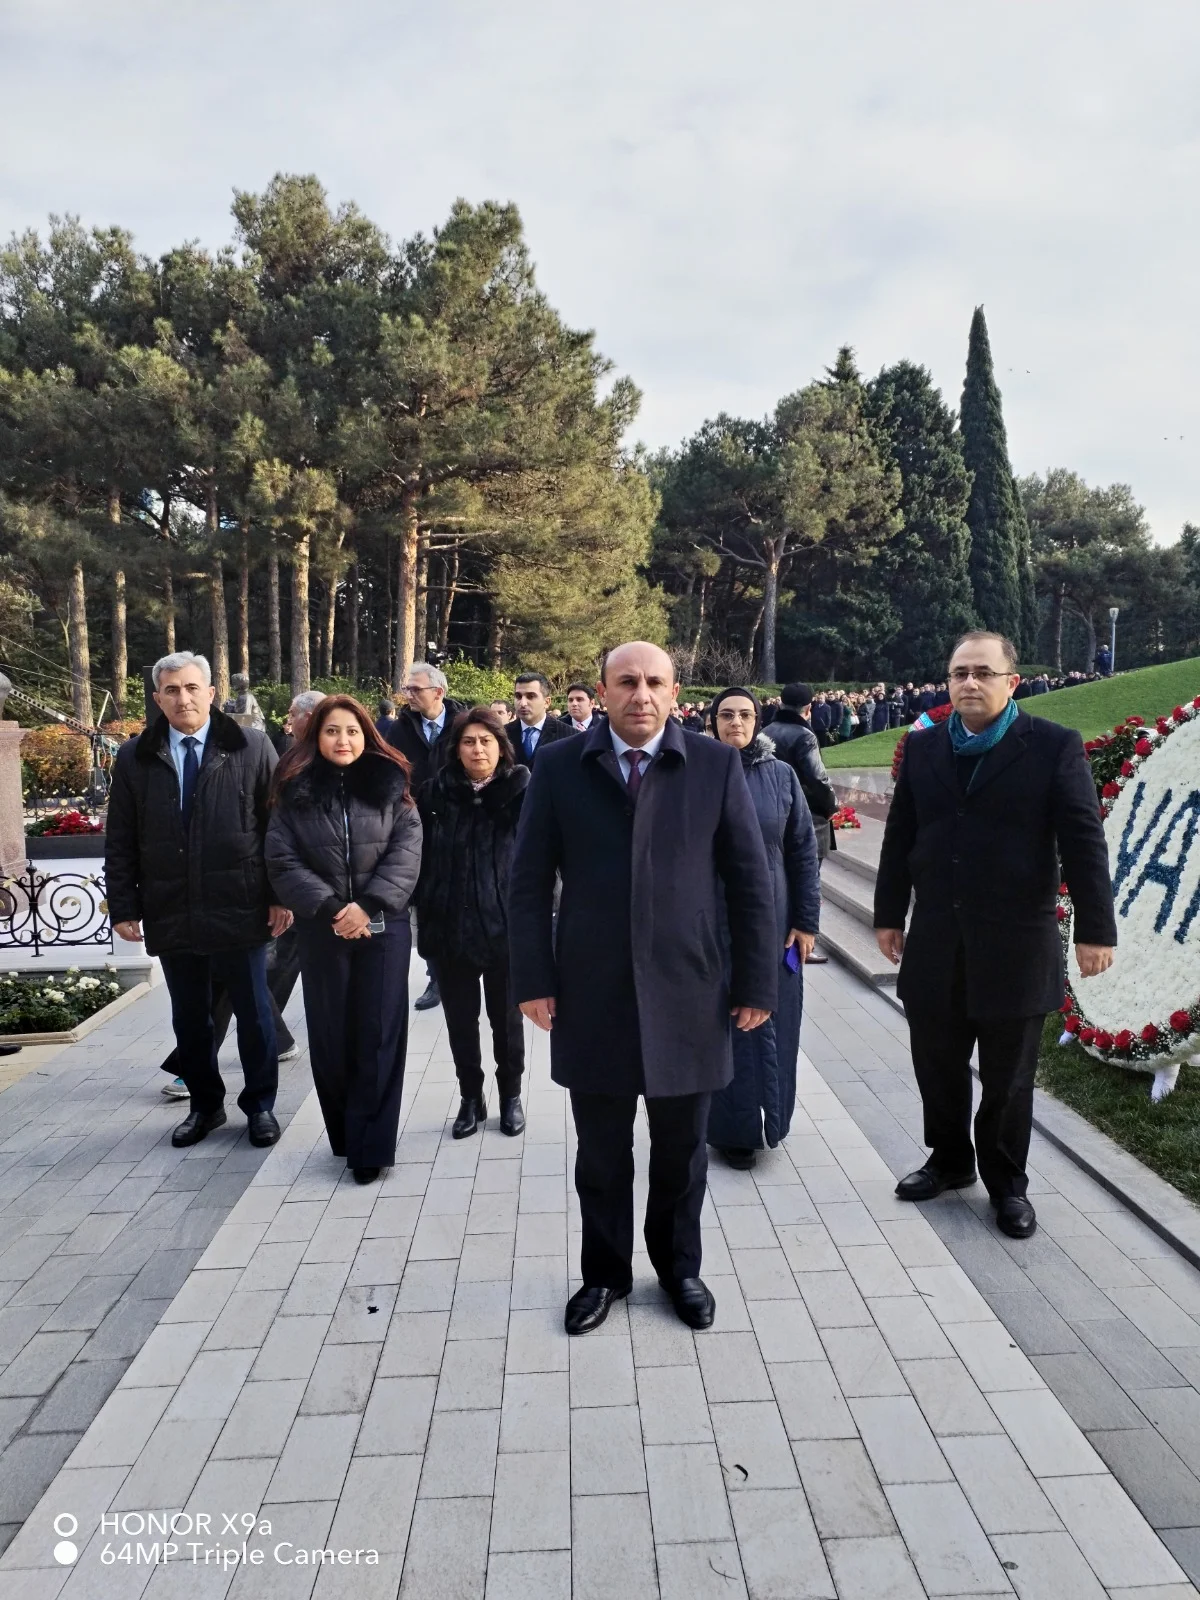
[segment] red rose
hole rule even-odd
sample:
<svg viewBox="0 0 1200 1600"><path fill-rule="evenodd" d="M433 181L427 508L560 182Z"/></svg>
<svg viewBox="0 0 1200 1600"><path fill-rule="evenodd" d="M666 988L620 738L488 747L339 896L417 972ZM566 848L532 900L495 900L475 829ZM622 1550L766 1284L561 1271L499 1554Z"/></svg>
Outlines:
<svg viewBox="0 0 1200 1600"><path fill-rule="evenodd" d="M1144 718L1137 715L1131 715L1126 720L1128 725L1137 727L1144 726Z"/></svg>
<svg viewBox="0 0 1200 1600"><path fill-rule="evenodd" d="M1176 1032L1187 1033L1191 1031L1191 1018L1189 1012L1185 1010L1177 1010L1171 1014L1169 1020L1171 1028Z"/></svg>
<svg viewBox="0 0 1200 1600"><path fill-rule="evenodd" d="M1083 1028L1079 1035L1081 1042L1086 1045L1092 1045L1095 1041L1097 1036L1095 1028Z"/></svg>
<svg viewBox="0 0 1200 1600"><path fill-rule="evenodd" d="M1169 730L1169 720L1163 717L1156 718L1156 726L1159 733L1165 735Z"/></svg>
<svg viewBox="0 0 1200 1600"><path fill-rule="evenodd" d="M1200 709L1200 694L1192 701L1193 708Z"/></svg>
<svg viewBox="0 0 1200 1600"><path fill-rule="evenodd" d="M1128 1050L1132 1047L1133 1041L1133 1035L1130 1030L1126 1029L1120 1031L1115 1037L1113 1043L1115 1049L1123 1051Z"/></svg>
<svg viewBox="0 0 1200 1600"><path fill-rule="evenodd" d="M1068 883L1064 882L1060 883L1059 890L1060 895L1067 895L1069 891Z"/></svg>
<svg viewBox="0 0 1200 1600"><path fill-rule="evenodd" d="M1104 1030L1097 1030L1095 1036L1095 1045L1102 1050L1112 1050L1114 1043L1113 1035Z"/></svg>
<svg viewBox="0 0 1200 1600"><path fill-rule="evenodd" d="M1059 922L1065 921L1068 915L1066 908L1060 905L1056 909L1056 917Z"/></svg>
<svg viewBox="0 0 1200 1600"><path fill-rule="evenodd" d="M1126 777L1132 776L1135 770L1132 762L1126 760L1122 762L1121 770L1121 774Z"/></svg>
<svg viewBox="0 0 1200 1600"><path fill-rule="evenodd" d="M1172 716L1175 721L1180 723L1185 720L1185 713L1182 707L1178 706L1173 709Z"/></svg>
<svg viewBox="0 0 1200 1600"><path fill-rule="evenodd" d="M1114 725L1113 733L1118 734L1125 732L1125 724Z"/></svg>
<svg viewBox="0 0 1200 1600"><path fill-rule="evenodd" d="M1151 753L1152 745L1150 741L1146 738L1139 738L1135 744L1135 753L1140 757L1146 757Z"/></svg>
<svg viewBox="0 0 1200 1600"><path fill-rule="evenodd" d="M1147 1024L1141 1031L1141 1037L1143 1041L1149 1044L1153 1044L1157 1042L1158 1036L1158 1029L1156 1025L1152 1024Z"/></svg>
<svg viewBox="0 0 1200 1600"><path fill-rule="evenodd" d="M1079 1017L1072 1015L1066 1018L1063 1025L1065 1031L1073 1035L1079 1033L1082 1026Z"/></svg>
<svg viewBox="0 0 1200 1600"><path fill-rule="evenodd" d="M1113 798L1119 795L1120 791L1120 786L1114 781L1110 781L1103 786L1101 793L1106 798Z"/></svg>
<svg viewBox="0 0 1200 1600"><path fill-rule="evenodd" d="M1059 1008L1060 1013L1064 1015L1068 1015L1072 1014L1073 1008L1073 1003L1069 995L1064 1001Z"/></svg>

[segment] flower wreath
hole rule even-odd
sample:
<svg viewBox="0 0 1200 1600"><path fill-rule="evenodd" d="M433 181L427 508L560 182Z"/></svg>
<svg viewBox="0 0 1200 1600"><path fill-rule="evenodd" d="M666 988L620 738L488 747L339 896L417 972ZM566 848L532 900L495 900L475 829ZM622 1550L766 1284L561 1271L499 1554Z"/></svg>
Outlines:
<svg viewBox="0 0 1200 1600"><path fill-rule="evenodd" d="M1179 1004L1165 1017L1129 1018L1130 1025L1117 1029L1095 1027L1068 977L1062 1012L1064 1020L1061 1044L1076 1039L1095 1057L1148 1073L1169 1067L1200 1051L1200 969L1196 970L1189 992L1178 996ZM1122 792L1148 757L1179 729L1200 718L1200 695L1187 706L1176 706L1170 714L1158 717L1152 729L1143 718L1132 715L1110 733L1085 743L1099 797L1102 818L1108 818ZM1067 883L1061 883L1058 896L1057 913L1069 975L1072 911Z"/></svg>
<svg viewBox="0 0 1200 1600"><path fill-rule="evenodd" d="M900 738L895 746L891 768L891 777L894 783L899 775L905 745L911 734L936 725L950 717L954 709L952 703L932 708L929 712L922 713Z"/></svg>

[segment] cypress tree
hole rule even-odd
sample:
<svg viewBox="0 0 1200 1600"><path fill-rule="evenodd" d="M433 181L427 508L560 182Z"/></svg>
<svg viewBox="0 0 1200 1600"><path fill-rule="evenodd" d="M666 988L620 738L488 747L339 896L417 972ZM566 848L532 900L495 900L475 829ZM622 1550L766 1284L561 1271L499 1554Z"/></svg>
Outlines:
<svg viewBox="0 0 1200 1600"><path fill-rule="evenodd" d="M1006 634L1023 650L1026 646L1027 620L1023 607L1022 570L1029 571L1029 535L1010 464L999 389L996 384L983 307L978 306L972 318L960 420L963 458L974 479L966 516L971 535L970 573L976 611L985 627Z"/></svg>
<svg viewBox="0 0 1200 1600"><path fill-rule="evenodd" d="M901 473L903 526L888 548L888 589L902 622L898 636L887 646L891 669L898 677L940 677L956 637L977 624L973 603L969 560L971 537L966 518L971 486L951 408L946 405L926 368L905 360L883 369L868 386L868 409L881 449Z"/></svg>

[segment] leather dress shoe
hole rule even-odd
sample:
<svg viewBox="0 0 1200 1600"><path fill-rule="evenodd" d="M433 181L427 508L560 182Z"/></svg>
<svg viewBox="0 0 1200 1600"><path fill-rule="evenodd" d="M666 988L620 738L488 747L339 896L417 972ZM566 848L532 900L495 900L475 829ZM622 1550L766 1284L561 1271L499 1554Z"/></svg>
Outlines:
<svg viewBox="0 0 1200 1600"><path fill-rule="evenodd" d="M248 1113L248 1130L250 1143L257 1147L265 1147L275 1144L281 1136L280 1125L272 1112L264 1110Z"/></svg>
<svg viewBox="0 0 1200 1600"><path fill-rule="evenodd" d="M379 1176L382 1169L377 1166L359 1166L352 1169L354 1180L359 1184L365 1184L375 1181Z"/></svg>
<svg viewBox="0 0 1200 1600"><path fill-rule="evenodd" d="M452 1128L452 1137L456 1140L471 1136L476 1132L479 1125L486 1121L487 1113L486 1104L482 1098L464 1096L461 1101L460 1109Z"/></svg>
<svg viewBox="0 0 1200 1600"><path fill-rule="evenodd" d="M736 1147L720 1147L720 1153L727 1165L736 1170L743 1171L750 1171L756 1166L756 1151L752 1149Z"/></svg>
<svg viewBox="0 0 1200 1600"><path fill-rule="evenodd" d="M525 1119L521 1099L518 1095L500 1099L500 1130L507 1136L518 1136L525 1128Z"/></svg>
<svg viewBox="0 0 1200 1600"><path fill-rule="evenodd" d="M1036 1230L1036 1214L1033 1206L1025 1196L1004 1196L997 1203L997 1224L1001 1231L1015 1239L1028 1239Z"/></svg>
<svg viewBox="0 0 1200 1600"><path fill-rule="evenodd" d="M172 1131L171 1144L177 1148L193 1145L204 1139L210 1132L226 1123L227 1117L223 1106L209 1113L193 1111Z"/></svg>
<svg viewBox="0 0 1200 1600"><path fill-rule="evenodd" d="M440 1005L440 993L437 983L431 980L426 988L414 1003L414 1010L423 1011L436 1008Z"/></svg>
<svg viewBox="0 0 1200 1600"><path fill-rule="evenodd" d="M977 1182L977 1175L973 1170L960 1173L946 1173L929 1163L909 1174L897 1183L895 1193L901 1200L920 1201L932 1199L947 1189L967 1187Z"/></svg>
<svg viewBox="0 0 1200 1600"><path fill-rule="evenodd" d="M672 1284L659 1280L662 1286L669 1296L677 1316L692 1329L702 1330L712 1327L715 1316L715 1298L701 1278L683 1278Z"/></svg>
<svg viewBox="0 0 1200 1600"><path fill-rule="evenodd" d="M578 1335L592 1331L604 1322L613 1303L629 1295L630 1287L618 1289L596 1286L584 1286L571 1297L565 1309L564 1326L568 1335Z"/></svg>

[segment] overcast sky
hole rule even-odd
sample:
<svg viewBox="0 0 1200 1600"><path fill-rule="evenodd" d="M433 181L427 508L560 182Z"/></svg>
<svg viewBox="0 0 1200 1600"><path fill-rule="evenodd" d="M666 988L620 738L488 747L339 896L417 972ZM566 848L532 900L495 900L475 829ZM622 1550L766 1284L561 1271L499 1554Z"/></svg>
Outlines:
<svg viewBox="0 0 1200 1600"><path fill-rule="evenodd" d="M923 362L957 407L972 306L985 304L1016 471L1071 466L1093 482L1128 481L1149 511L1156 538L1173 539L1185 517L1200 521L1200 321L1197 317L1200 170L1200 7L1157 0L952 0L590 0L29 0L0 0L0 234L43 223L51 210L130 227L140 248L156 253L185 238L227 241L232 190L262 188L276 171L316 172L335 201L353 199L396 239L438 224L457 195L518 203L543 287L569 322L596 329L599 346L645 393L635 435L653 446L677 443L717 410L761 416L852 343L866 374L901 356Z"/></svg>

